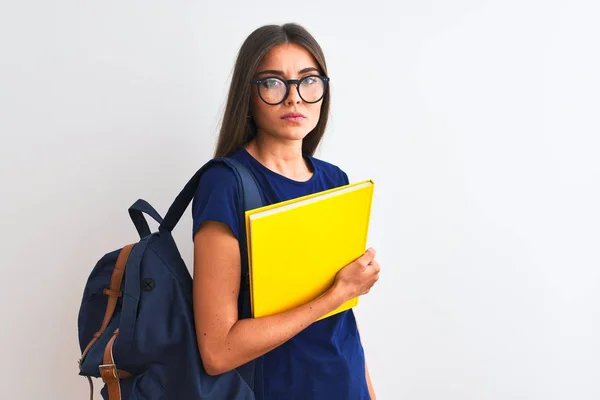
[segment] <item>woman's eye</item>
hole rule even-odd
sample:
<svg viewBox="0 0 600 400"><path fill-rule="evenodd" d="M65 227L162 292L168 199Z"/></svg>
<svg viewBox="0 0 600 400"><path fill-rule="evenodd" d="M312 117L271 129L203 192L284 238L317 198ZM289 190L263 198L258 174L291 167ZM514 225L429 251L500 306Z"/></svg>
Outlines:
<svg viewBox="0 0 600 400"><path fill-rule="evenodd" d="M281 82L275 79L269 79L265 81L264 80L263 85L267 88L275 88L281 85Z"/></svg>
<svg viewBox="0 0 600 400"><path fill-rule="evenodd" d="M303 80L303 84L310 85L316 83L317 79L313 77L308 77L310 78L306 78Z"/></svg>

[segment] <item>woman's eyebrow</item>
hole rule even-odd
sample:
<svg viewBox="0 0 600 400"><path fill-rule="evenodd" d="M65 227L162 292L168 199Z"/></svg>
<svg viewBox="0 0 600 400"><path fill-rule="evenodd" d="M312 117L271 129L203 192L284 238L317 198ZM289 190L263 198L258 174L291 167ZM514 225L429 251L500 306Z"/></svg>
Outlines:
<svg viewBox="0 0 600 400"><path fill-rule="evenodd" d="M257 75L268 74L270 74L282 76L284 75L283 71L277 70L264 70L259 72L258 71ZM299 71L299 74L304 74L308 72L319 72L318 68L313 67L309 67L303 69Z"/></svg>

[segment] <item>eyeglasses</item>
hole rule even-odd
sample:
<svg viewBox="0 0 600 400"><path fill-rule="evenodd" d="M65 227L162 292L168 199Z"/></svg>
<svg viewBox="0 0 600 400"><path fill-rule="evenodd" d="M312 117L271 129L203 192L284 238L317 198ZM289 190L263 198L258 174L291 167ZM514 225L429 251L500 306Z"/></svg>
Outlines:
<svg viewBox="0 0 600 400"><path fill-rule="evenodd" d="M277 77L269 77L252 81L252 83L257 85L258 93L262 101L270 105L276 105L280 104L288 97L291 84L295 84L299 95L302 100L307 103L317 103L324 97L330 79L328 77L316 75L312 75L297 79L284 80Z"/></svg>

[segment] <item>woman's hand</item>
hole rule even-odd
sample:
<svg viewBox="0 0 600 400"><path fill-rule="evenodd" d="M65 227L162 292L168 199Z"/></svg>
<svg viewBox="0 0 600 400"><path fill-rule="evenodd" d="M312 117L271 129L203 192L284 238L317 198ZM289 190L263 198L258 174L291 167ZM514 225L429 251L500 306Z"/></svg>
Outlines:
<svg viewBox="0 0 600 400"><path fill-rule="evenodd" d="M362 256L339 271L337 275L332 289L343 298L344 302L351 299L368 293L379 278L380 266L375 259L376 252L373 248L369 248Z"/></svg>

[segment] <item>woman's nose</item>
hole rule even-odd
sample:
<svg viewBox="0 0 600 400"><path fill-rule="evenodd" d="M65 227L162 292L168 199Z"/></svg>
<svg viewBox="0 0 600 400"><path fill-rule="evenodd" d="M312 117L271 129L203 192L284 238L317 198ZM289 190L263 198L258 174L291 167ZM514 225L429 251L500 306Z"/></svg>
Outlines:
<svg viewBox="0 0 600 400"><path fill-rule="evenodd" d="M301 102L301 97L299 96L297 84L293 83L294 84L290 84L290 87L288 95L286 99L286 103L289 104L296 104Z"/></svg>

